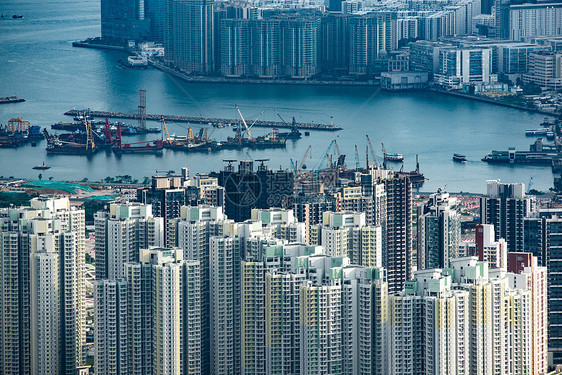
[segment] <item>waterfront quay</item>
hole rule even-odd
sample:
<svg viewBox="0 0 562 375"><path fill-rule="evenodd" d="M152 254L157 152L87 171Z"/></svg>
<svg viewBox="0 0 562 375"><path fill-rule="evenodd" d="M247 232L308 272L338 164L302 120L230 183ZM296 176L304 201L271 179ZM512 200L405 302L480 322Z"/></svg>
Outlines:
<svg viewBox="0 0 562 375"><path fill-rule="evenodd" d="M146 114L146 120L159 121L164 117L164 121L180 122L205 125L212 124L237 124L241 120L223 118L191 116L171 115L164 115ZM123 119L139 119L139 113L111 112L107 111L88 111L89 115L93 117ZM331 131L338 131L343 129L335 124L330 124L306 122L296 122L296 127L300 129L310 130ZM276 128L291 128L290 124L285 122L264 120L256 120L253 126L257 127ZM63 113L67 116L75 116L80 115L81 111L73 109Z"/></svg>

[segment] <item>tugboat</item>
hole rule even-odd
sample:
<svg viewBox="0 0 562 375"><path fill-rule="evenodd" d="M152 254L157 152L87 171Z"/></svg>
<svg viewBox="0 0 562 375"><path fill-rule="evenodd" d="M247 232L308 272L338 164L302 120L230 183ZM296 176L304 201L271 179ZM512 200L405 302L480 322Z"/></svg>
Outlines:
<svg viewBox="0 0 562 375"><path fill-rule="evenodd" d="M49 166L45 165L45 164L44 160L43 163L41 165L37 165L32 168L32 169L37 170L46 170L52 168Z"/></svg>
<svg viewBox="0 0 562 375"><path fill-rule="evenodd" d="M467 161L466 157L467 156L456 153L454 154L453 155L453 161L461 163Z"/></svg>

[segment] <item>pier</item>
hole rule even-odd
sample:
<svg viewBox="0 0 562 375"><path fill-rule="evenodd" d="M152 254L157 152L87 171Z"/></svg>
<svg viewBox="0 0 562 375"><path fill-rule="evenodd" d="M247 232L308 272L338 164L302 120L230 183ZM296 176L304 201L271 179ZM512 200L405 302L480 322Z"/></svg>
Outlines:
<svg viewBox="0 0 562 375"><path fill-rule="evenodd" d="M162 116L164 116L165 121L176 122L180 122L205 125L214 124L237 124L241 121L237 119L214 118L191 116L167 115L146 114L146 120L160 121ZM135 113L114 112L102 111L89 111L89 115L93 117L123 119L139 119L139 114ZM342 130L342 128L333 124L311 123L301 123L297 122L296 124L297 128L307 130L332 131L337 131ZM279 128L291 128L291 125L278 121L273 121L259 120L255 122L254 127ZM75 116L79 115L81 111L73 109L64 113L67 116Z"/></svg>
<svg viewBox="0 0 562 375"><path fill-rule="evenodd" d="M15 96L11 96L9 97L0 97L0 104L10 103L25 102L25 99Z"/></svg>

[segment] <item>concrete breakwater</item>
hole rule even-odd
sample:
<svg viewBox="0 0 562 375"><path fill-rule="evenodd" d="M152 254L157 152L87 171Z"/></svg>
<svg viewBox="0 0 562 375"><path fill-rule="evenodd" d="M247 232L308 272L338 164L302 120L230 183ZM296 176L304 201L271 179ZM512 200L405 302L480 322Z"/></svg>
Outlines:
<svg viewBox="0 0 562 375"><path fill-rule="evenodd" d="M215 118L191 116L169 115L165 115L147 114L145 119L153 121L160 121L163 115L166 121L206 125L210 124L215 125L226 124L237 124L241 121L237 119ZM88 111L89 115L93 117L123 119L139 119L139 114L135 113L114 112L102 111ZM300 129L309 130L332 131L338 131L343 129L335 124L307 123L297 122L296 127ZM291 124L278 121L257 120L254 125L256 127L279 128L290 128ZM83 115L83 111L73 109L64 113L64 115L71 116Z"/></svg>

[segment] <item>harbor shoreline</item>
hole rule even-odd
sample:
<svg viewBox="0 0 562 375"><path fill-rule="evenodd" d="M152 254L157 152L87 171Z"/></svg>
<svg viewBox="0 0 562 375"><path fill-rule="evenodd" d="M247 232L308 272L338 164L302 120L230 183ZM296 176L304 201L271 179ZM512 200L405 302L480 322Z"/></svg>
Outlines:
<svg viewBox="0 0 562 375"><path fill-rule="evenodd" d="M458 92L450 91L434 88L427 88L426 90L436 93L440 94L453 96L487 103L525 111L542 114L547 116L556 117L558 116L556 114L549 111L542 110L535 108L531 108L515 104L502 102L497 100L481 96L469 94Z"/></svg>

